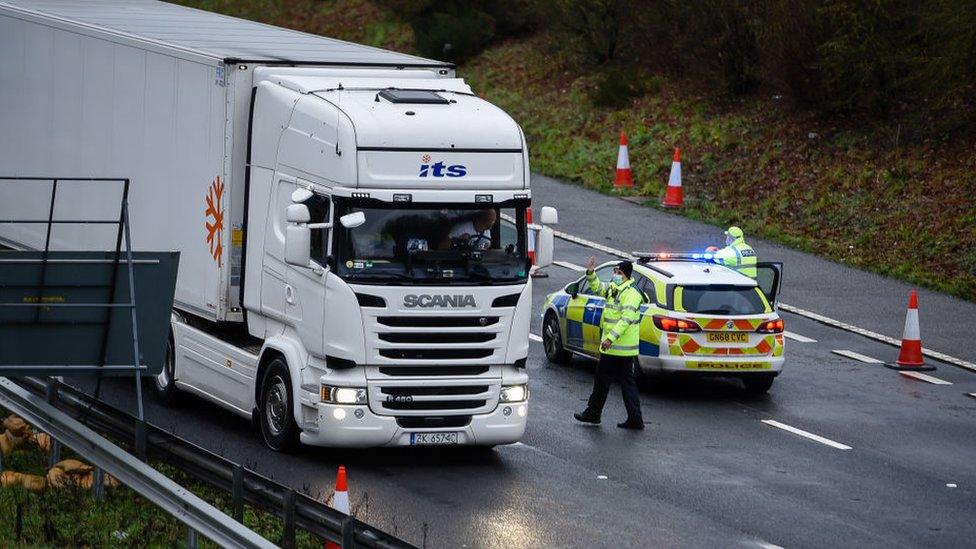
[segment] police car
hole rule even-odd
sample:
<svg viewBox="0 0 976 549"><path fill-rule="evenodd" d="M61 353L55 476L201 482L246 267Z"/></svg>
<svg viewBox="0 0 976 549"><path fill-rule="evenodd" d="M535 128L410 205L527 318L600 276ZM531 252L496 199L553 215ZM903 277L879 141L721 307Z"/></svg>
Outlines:
<svg viewBox="0 0 976 549"><path fill-rule="evenodd" d="M634 252L634 286L644 293L645 303L640 309L639 375L675 373L735 377L742 379L747 391L765 393L782 370L785 345L783 320L777 314L775 305L782 274L782 263L758 263L756 280L712 261L712 254L654 254ZM584 275L558 291L548 295L543 309L543 344L548 361L565 364L574 355L599 358L600 322L605 299L591 294ZM608 262L595 269L595 275L605 282L610 280L616 262Z"/></svg>

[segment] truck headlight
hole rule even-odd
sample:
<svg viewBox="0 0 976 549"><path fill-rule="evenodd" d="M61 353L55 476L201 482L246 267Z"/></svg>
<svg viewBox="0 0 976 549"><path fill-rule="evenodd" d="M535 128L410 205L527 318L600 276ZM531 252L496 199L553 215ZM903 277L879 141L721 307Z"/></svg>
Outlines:
<svg viewBox="0 0 976 549"><path fill-rule="evenodd" d="M527 400L528 394L527 385L522 384L520 385L504 386L501 388L500 401L505 403L520 402Z"/></svg>
<svg viewBox="0 0 976 549"><path fill-rule="evenodd" d="M332 404L366 404L368 401L366 388L358 388L338 387L321 384L320 397L321 401Z"/></svg>

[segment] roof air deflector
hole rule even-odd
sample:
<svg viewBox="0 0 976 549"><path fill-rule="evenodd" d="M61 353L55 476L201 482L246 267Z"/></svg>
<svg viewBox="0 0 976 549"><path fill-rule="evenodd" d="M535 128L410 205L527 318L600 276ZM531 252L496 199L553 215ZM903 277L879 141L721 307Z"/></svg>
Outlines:
<svg viewBox="0 0 976 549"><path fill-rule="evenodd" d="M451 102L434 91L424 90L386 89L379 92L378 96L392 103L399 104L448 104Z"/></svg>

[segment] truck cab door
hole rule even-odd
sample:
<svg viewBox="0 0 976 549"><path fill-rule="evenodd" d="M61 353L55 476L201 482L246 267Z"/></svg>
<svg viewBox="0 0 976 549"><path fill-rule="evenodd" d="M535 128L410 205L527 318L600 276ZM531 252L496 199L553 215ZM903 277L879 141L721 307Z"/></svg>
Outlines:
<svg viewBox="0 0 976 549"><path fill-rule="evenodd" d="M322 269L315 269L291 265L287 269L285 292L285 315L287 323L296 330L305 348L312 354L324 356L326 274L329 268L331 249L331 229L320 228L311 230L310 256L312 261L319 265ZM310 224L325 223L331 222L333 215L333 203L328 195L314 194L303 203L308 207L310 215ZM299 185L305 187L310 186L299 180Z"/></svg>
<svg viewBox="0 0 976 549"><path fill-rule="evenodd" d="M761 290L767 298L771 306L775 309L778 296L782 280L783 263L779 262L760 262L756 264L757 272L757 282Z"/></svg>

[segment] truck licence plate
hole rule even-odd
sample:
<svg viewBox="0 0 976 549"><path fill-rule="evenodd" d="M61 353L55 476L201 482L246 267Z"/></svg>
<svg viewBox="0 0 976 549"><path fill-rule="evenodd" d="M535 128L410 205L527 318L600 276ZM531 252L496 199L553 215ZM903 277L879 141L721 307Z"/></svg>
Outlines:
<svg viewBox="0 0 976 549"><path fill-rule="evenodd" d="M410 445L445 445L458 444L458 432L437 432L435 433L411 433L410 438Z"/></svg>
<svg viewBox="0 0 976 549"><path fill-rule="evenodd" d="M749 339L749 334L745 332L712 332L707 334L707 342L712 343L748 343Z"/></svg>

